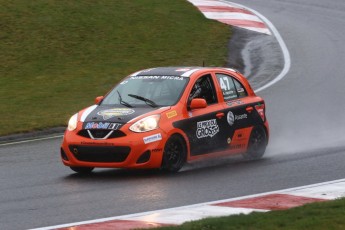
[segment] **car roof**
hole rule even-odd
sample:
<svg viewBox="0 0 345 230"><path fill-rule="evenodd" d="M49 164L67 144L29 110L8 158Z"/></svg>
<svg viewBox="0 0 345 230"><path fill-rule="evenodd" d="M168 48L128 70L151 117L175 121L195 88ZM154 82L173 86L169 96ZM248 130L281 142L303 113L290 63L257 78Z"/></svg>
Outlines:
<svg viewBox="0 0 345 230"><path fill-rule="evenodd" d="M131 76L178 76L189 77L195 72L201 70L206 70L210 71L215 70L224 70L234 72L238 72L237 70L229 68L215 67L155 67L157 68L153 68L142 70L141 70L130 75Z"/></svg>

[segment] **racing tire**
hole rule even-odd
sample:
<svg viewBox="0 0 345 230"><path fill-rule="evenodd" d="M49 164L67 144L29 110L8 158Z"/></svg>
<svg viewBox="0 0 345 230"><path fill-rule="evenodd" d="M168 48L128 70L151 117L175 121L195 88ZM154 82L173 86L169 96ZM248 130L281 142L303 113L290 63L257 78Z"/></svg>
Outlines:
<svg viewBox="0 0 345 230"><path fill-rule="evenodd" d="M250 136L250 138L248 144L247 152L243 154L244 159L253 160L260 159L264 154L268 143L267 136L267 134L263 126L255 126L252 130Z"/></svg>
<svg viewBox="0 0 345 230"><path fill-rule="evenodd" d="M161 169L165 172L172 173L177 172L182 168L186 161L187 155L187 150L185 142L183 138L177 135L172 135L168 140L165 145L163 155L162 164Z"/></svg>
<svg viewBox="0 0 345 230"><path fill-rule="evenodd" d="M88 174L92 172L94 168L92 167L76 167L70 166L71 170L73 170L75 172L82 174Z"/></svg>

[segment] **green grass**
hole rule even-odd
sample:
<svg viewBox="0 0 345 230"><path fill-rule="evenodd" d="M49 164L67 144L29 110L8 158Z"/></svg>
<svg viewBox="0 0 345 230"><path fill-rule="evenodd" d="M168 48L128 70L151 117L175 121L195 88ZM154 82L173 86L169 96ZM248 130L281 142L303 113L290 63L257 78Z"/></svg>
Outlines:
<svg viewBox="0 0 345 230"><path fill-rule="evenodd" d="M273 211L266 213L261 213L257 212L247 215L236 215L227 217L215 218L208 218L200 221L188 222L180 226L174 227L168 227L156 228L160 230L238 230L307 230L311 229L316 230L340 230L345 229L345 198L327 202L315 203L283 211Z"/></svg>
<svg viewBox="0 0 345 230"><path fill-rule="evenodd" d="M156 66L201 65L204 60L209 65L225 65L227 56L227 43L231 33L228 26L207 19L193 6L185 0L39 0L32 1L23 0L0 0L0 115L0 135L36 130L65 125L69 117L77 111L91 104L96 96L105 94L118 80L135 71Z"/></svg>

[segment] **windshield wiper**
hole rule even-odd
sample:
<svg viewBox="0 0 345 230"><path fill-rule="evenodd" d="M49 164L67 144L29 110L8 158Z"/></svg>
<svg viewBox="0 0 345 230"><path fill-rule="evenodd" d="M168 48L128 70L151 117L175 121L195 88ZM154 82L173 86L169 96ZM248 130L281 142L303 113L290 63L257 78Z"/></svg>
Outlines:
<svg viewBox="0 0 345 230"><path fill-rule="evenodd" d="M127 95L134 98L135 98L139 100L142 100L143 101L148 105L152 107L158 107L158 105L154 102L151 100L141 96L130 94Z"/></svg>
<svg viewBox="0 0 345 230"><path fill-rule="evenodd" d="M122 100L122 99L121 95L119 91L117 91L119 98L120 104L125 106L128 107L132 108L133 106L126 102Z"/></svg>

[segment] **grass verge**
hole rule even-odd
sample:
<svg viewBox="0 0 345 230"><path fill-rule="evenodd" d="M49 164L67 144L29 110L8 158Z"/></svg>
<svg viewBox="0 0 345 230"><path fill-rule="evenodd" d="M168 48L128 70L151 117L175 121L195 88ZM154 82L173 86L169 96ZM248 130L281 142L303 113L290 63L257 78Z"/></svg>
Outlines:
<svg viewBox="0 0 345 230"><path fill-rule="evenodd" d="M168 227L154 228L161 230L239 230L303 230L307 229L320 230L340 230L345 229L345 198L327 202L314 203L292 209L281 211L274 211L263 213L256 212L248 215L236 215L227 217L213 218L209 218L198 221L188 222L180 226L174 227Z"/></svg>
<svg viewBox="0 0 345 230"><path fill-rule="evenodd" d="M8 134L35 130L64 125L73 113L91 104L96 96L105 94L118 80L131 73L141 69L157 66L201 65L204 60L209 65L225 65L227 56L227 43L230 36L229 27L207 19L193 6L185 0L118 0L114 1L102 0L37 0L33 1L21 0L0 0L0 109L1 113L0 126L0 136Z"/></svg>

